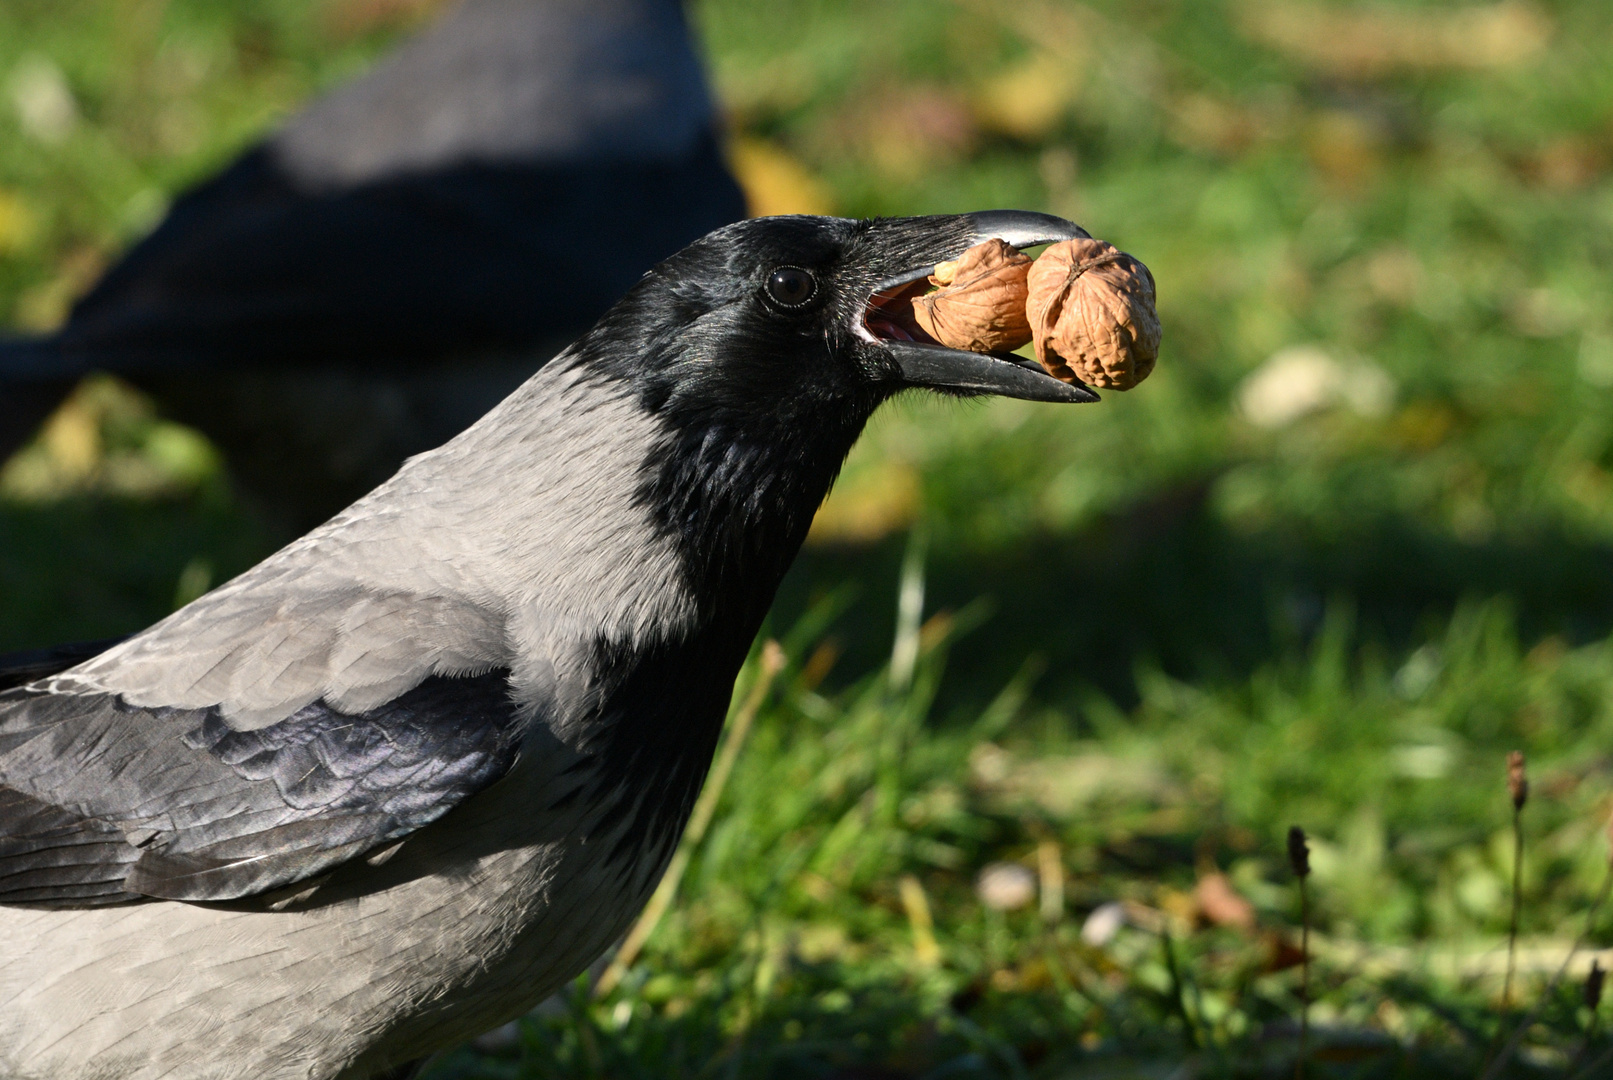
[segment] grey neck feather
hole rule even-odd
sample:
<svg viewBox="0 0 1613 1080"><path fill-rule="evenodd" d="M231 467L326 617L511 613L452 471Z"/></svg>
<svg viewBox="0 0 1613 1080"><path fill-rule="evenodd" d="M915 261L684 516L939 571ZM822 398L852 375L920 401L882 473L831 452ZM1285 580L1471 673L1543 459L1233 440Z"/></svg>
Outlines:
<svg viewBox="0 0 1613 1080"><path fill-rule="evenodd" d="M117 692L136 706L218 707L237 730L264 727L319 698L348 713L378 706L432 674L461 674L507 666L518 697L531 701L559 684L586 684L594 645L601 638L619 643L676 641L692 632L704 614L687 581L675 541L657 528L636 498L646 462L666 437L659 420L641 409L625 384L603 381L564 354L450 444L409 460L395 477L317 530L149 629L54 681L60 690Z"/></svg>

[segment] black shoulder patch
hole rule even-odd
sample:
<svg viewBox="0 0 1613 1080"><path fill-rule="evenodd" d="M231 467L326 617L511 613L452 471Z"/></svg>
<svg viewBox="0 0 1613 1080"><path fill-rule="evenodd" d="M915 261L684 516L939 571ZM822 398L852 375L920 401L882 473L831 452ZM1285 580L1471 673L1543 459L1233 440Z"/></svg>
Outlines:
<svg viewBox="0 0 1613 1080"><path fill-rule="evenodd" d="M235 900L304 880L432 822L506 773L515 760L523 730L501 671L468 678L432 678L382 707L357 715L342 714L320 701L260 731L233 731L214 710L137 709L110 695L47 694L23 689L0 693L0 904L71 906L155 898L190 900Z"/></svg>

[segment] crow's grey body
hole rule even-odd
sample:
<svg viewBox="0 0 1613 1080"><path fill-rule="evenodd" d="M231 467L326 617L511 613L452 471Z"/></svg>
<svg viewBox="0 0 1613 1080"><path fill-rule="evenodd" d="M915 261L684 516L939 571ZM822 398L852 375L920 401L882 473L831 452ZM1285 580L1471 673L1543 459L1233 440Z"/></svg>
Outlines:
<svg viewBox="0 0 1613 1080"><path fill-rule="evenodd" d="M509 1020L561 985L619 937L651 891L670 846L596 861L593 850L609 850L615 835L591 835L585 807L535 814L550 777L518 770L479 802L420 834L379 869L361 864L364 886L348 896L339 872L315 894L316 903L272 912L170 902L63 911L10 909L0 912L0 1075L11 1080L249 1080L358 1077L407 1062Z"/></svg>
<svg viewBox="0 0 1613 1080"><path fill-rule="evenodd" d="M696 609L671 539L657 534L635 500L647 457L666 439L657 421L628 397L561 358L445 448L412 458L396 476L332 520L224 586L52 683L54 689L115 692L131 705L203 707L220 702L232 728L266 727L320 698L349 713L384 704L426 677L511 668L513 697L523 707L534 707L548 679L576 673L592 636L632 641L684 632Z"/></svg>
<svg viewBox="0 0 1613 1080"><path fill-rule="evenodd" d="M277 895L233 909L167 902L71 911L0 908L0 1077L81 1077L74 1064L103 1053L107 1077L326 1077L404 1061L508 1019L598 955L637 912L676 840L676 831L648 832L629 815L595 833L611 800L573 799L556 811L546 806L594 780L574 774L576 729L589 708L556 689L589 685L594 637L633 642L685 636L696 610L675 560L630 500L647 451L660 444L652 418L560 360L453 444L410 461L398 476L345 513L224 587L83 666L34 686L58 695L117 696L131 706L199 708L224 702L220 718L237 731L263 730L319 699L355 713L382 704L429 677L508 668L511 702L531 729L518 766L474 806L414 835L382 866L356 865L362 888L346 897L341 871L301 902ZM86 791L55 789L55 797L94 803L104 779L85 769ZM15 779L24 748L0 754L0 777ZM522 439L500 439L512 410L522 412ZM239 1074L221 1069L219 1061L243 1062ZM622 844L614 860L593 857ZM418 1001L417 983L437 1000Z"/></svg>
<svg viewBox="0 0 1613 1080"><path fill-rule="evenodd" d="M275 556L147 630L76 666L0 692L0 1079L13 1080L363 1080L518 1015L578 972L625 930L669 859L710 761L735 675L838 467L874 408L903 386L926 385L1071 402L1091 396L1012 361L917 344L875 297L988 233L1025 245L1075 228L1034 214L859 222L805 218L761 220L718 230L653 270L593 329L474 426Z"/></svg>

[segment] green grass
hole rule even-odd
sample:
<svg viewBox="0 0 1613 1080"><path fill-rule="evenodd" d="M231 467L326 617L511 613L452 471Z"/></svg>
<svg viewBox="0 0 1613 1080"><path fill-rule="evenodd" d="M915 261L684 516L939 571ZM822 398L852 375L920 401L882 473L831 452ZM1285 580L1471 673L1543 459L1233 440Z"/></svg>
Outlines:
<svg viewBox="0 0 1613 1080"><path fill-rule="evenodd" d="M1313 1019L1321 1076L1475 1076L1496 1040L1510 854L1502 763L1507 746L1533 746L1537 797L1529 807L1523 964L1527 1003L1560 963L1608 869L1597 829L1605 805L1613 658L1605 646L1524 652L1503 609L1470 607L1396 671L1353 643L1348 616L1334 612L1316 641L1237 686L1193 687L1153 671L1140 678L1142 703L1128 714L1098 696L1062 712L1032 703L1022 674L978 714L943 722L933 711L948 651L967 647L969 617L928 623L910 687L882 670L831 696L812 684L811 626L786 647L796 658L759 720L682 887L680 901L622 987L595 1003L580 985L569 1008L529 1021L520 1046L493 1060L449 1059L445 1076L1170 1075L1187 1061L1192 1075L1256 1076L1293 1057L1297 896L1281 850L1287 822L1304 822L1313 834L1313 911L1320 934ZM1068 910L1050 922L1035 909L993 912L975 898L976 870L1003 859L1036 867L1040 844L1061 852ZM1588 1019L1573 987L1555 996L1529 1046L1537 1075L1567 1075ZM1209 927L1193 914L1194 880L1217 867L1256 910L1252 930ZM908 874L921 884L933 915L939 960L924 957L898 883ZM1080 913L1117 900L1131 905L1130 926L1100 945L1082 941Z"/></svg>
<svg viewBox="0 0 1613 1080"><path fill-rule="evenodd" d="M672 909L618 990L530 1020L517 1048L445 1061L443 1076L1265 1076L1293 1071L1297 899L1282 851L1287 827L1304 825L1315 846L1314 1076L1476 1076L1497 1049L1512 861L1504 754L1522 748L1531 766L1519 1000L1542 1007L1508 1076L1573 1076L1590 1016L1574 983L1542 996L1604 881L1613 761L1613 12L1592 0L1494 6L1447 3L1025 2L701 0L693 10L732 129L796 160L844 214L907 214L1018 205L1064 213L1144 259L1158 278L1166 347L1146 386L1079 409L905 400L875 420L774 611L792 663L770 693ZM379 55L425 4L15 1L0 18L0 320L41 327L186 184L305 98ZM90 400L94 460L77 470L72 425L7 472L0 501L0 648L130 631L272 546L195 449L137 407ZM1067 880L1061 917L983 908L973 885L982 866L1007 859L1034 869L1051 843ZM1309 409L1264 423L1252 389L1294 348L1319 350L1337 379ZM911 681L890 674L898 585L913 534L926 536L924 647ZM76 121L30 135L15 106L18 73L68 87ZM1258 915L1253 931L1203 925L1192 890L1212 869L1224 872ZM1126 902L1132 923L1096 946L1079 935L1090 911ZM915 944L910 876L927 898L938 956ZM1589 944L1613 945L1613 917L1602 911Z"/></svg>

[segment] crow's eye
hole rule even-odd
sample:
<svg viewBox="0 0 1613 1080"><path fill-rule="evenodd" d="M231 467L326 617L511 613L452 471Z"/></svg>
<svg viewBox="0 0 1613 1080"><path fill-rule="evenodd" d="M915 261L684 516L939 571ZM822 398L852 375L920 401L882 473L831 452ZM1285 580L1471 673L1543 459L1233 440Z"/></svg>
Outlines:
<svg viewBox="0 0 1613 1080"><path fill-rule="evenodd" d="M798 307L811 299L816 290L816 281L810 273L802 269L794 267L781 267L772 271L767 280L766 286L769 296L781 305L788 307Z"/></svg>

